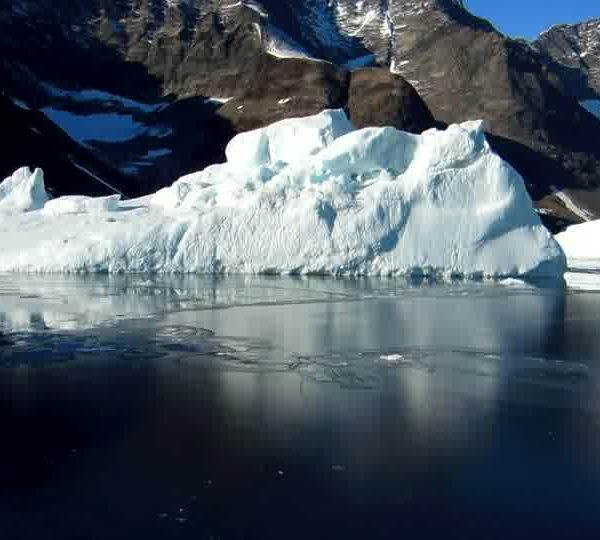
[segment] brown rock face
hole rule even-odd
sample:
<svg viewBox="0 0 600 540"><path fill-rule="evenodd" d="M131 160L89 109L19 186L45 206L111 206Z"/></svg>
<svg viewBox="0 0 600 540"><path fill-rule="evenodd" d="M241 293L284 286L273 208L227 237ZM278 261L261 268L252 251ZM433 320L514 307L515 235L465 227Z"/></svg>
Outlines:
<svg viewBox="0 0 600 540"><path fill-rule="evenodd" d="M543 33L533 44L538 50L545 53L558 62L563 69L562 76L571 94L581 99L600 98L600 17L577 24L556 26Z"/></svg>
<svg viewBox="0 0 600 540"><path fill-rule="evenodd" d="M354 125L359 128L371 126L394 126L401 130L418 133L435 126L435 120L425 104L413 87L402 78L386 70L378 68L364 68L351 73L348 101L349 114Z"/></svg>
<svg viewBox="0 0 600 540"><path fill-rule="evenodd" d="M223 106L218 113L230 121L237 132L265 126L275 121L294 116L307 116L329 108L343 108L346 104L349 73L329 63L323 62L312 62L295 59L280 59L266 55L261 55L254 76L247 82L243 93Z"/></svg>

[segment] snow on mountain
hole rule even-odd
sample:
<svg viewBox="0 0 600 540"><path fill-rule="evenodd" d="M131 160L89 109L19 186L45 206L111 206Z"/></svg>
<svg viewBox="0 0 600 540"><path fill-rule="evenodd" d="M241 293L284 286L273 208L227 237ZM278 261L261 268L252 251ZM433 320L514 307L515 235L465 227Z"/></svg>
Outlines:
<svg viewBox="0 0 600 540"><path fill-rule="evenodd" d="M563 274L566 259L557 243L539 221L520 176L488 147L481 122L471 122L413 135L390 127L355 130L340 109L308 117L283 120L268 127L236 136L227 148L227 162L187 176L149 197L122 202L116 197L97 199L86 197L54 199L39 210L26 211L2 220L0 227L0 271L107 272L147 272L314 273L368 275L428 274L469 277ZM39 186L40 174L19 174L28 186ZM12 179L0 185L7 198L16 188Z"/></svg>
<svg viewBox="0 0 600 540"><path fill-rule="evenodd" d="M151 130L145 125L135 121L131 115L114 113L84 114L80 115L46 106L42 110L48 118L61 128L75 140L87 146L94 142L115 143L124 142L145 134ZM155 134L168 133L168 127L162 131L154 131Z"/></svg>
<svg viewBox="0 0 600 540"><path fill-rule="evenodd" d="M104 151L112 145L128 142L141 138L165 138L173 132L171 128L156 122L155 115L169 106L169 102L146 103L96 89L67 90L45 83L43 87L50 100L50 104L40 109L47 117L77 142L92 150L97 150L99 143ZM143 144L128 152L120 151L123 161L115 163L121 171L131 174L140 173L140 167L152 166L152 159L164 156L163 152L147 151Z"/></svg>
<svg viewBox="0 0 600 540"><path fill-rule="evenodd" d="M600 119L600 100L584 100L580 102L580 105Z"/></svg>
<svg viewBox="0 0 600 540"><path fill-rule="evenodd" d="M257 22L255 26L265 51L269 54L278 58L287 59L293 58L314 61L322 61L312 56L301 46L297 43L284 32L272 25L268 25L263 29Z"/></svg>

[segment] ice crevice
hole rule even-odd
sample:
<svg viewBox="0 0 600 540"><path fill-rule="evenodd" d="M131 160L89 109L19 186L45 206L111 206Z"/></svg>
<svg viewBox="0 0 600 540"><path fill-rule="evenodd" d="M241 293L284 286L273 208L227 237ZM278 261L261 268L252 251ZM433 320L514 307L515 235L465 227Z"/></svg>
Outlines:
<svg viewBox="0 0 600 540"><path fill-rule="evenodd" d="M473 121L415 135L389 127L355 130L342 110L328 110L310 117L286 119L261 129L237 135L226 148L227 161L178 179L173 185L141 199L124 201L118 196L98 198L69 196L51 200L44 188L43 173L23 168L0 184L0 271L56 272L264 273L354 275L431 275L453 277L498 277L532 275L561 275L567 266L560 246L541 223L518 173L491 150L486 140L482 121Z"/></svg>

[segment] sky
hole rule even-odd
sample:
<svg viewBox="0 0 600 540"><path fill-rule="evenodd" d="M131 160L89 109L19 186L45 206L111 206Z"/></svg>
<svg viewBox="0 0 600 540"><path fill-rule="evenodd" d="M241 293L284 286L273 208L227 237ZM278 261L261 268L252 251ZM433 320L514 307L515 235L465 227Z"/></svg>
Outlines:
<svg viewBox="0 0 600 540"><path fill-rule="evenodd" d="M600 17L600 0L482 0L466 0L466 4L472 13L489 20L500 31L512 37L520 37L528 39L534 39L543 31L556 24L577 22L595 17Z"/></svg>

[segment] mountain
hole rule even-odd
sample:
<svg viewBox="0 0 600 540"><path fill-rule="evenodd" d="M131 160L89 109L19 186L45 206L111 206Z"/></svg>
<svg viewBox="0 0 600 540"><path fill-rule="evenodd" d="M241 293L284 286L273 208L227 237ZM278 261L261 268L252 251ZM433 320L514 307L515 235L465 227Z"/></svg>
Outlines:
<svg viewBox="0 0 600 540"><path fill-rule="evenodd" d="M60 125L62 112L89 117L95 115L118 122L108 132L123 132L119 141L99 139L95 122L86 138L79 137L97 156L148 186L148 191L206 163L221 160L224 146L234 133L268 124L280 118L317 112L324 107L346 107L356 125L389 123L418 132L434 124L427 108L440 125L476 118L486 118L492 147L516 167L523 176L533 198L544 201L546 214L574 221L583 220L560 199L543 198L567 187L586 193L600 185L600 120L578 104L583 99L572 92L573 80L590 78L580 66L571 67L567 78L565 64L546 48L505 37L486 21L473 15L458 0L241 0L94 0L76 3L68 0L22 0L0 10L0 74L10 87L8 92L35 108L48 111ZM584 60L590 67L597 50L591 47ZM93 91L91 99L82 104L81 90ZM600 208L590 210L590 215L600 215ZM25 46L22 35L30 36Z"/></svg>
<svg viewBox="0 0 600 540"><path fill-rule="evenodd" d="M546 31L532 44L536 49L556 62L561 80L566 92L577 100L581 106L600 119L600 17L577 24L555 26ZM542 204L548 208L565 208L585 222L600 215L600 192L580 189L575 186L562 189L544 199Z"/></svg>
<svg viewBox="0 0 600 540"><path fill-rule="evenodd" d="M304 56L290 37L272 27L255 4L215 2L101 1L78 3L23 0L9 7L0 7L0 82L7 93L40 111L91 152L132 180L138 191L149 192L183 174L223 160L225 146L236 132L261 126L285 117L312 114L327 108L347 107L356 126L389 124L418 133L434 125L434 119L413 88L401 78L384 68L367 68L351 73L347 68ZM22 46L23 32L35 37L38 47ZM349 55L350 45L342 50Z"/></svg>
<svg viewBox="0 0 600 540"><path fill-rule="evenodd" d="M545 32L533 43L534 47L550 56L564 68L564 77L570 93L581 100L600 100L600 17L588 21L576 24L554 26Z"/></svg>
<svg viewBox="0 0 600 540"><path fill-rule="evenodd" d="M93 195L106 195L118 192L128 196L136 196L139 192L126 177L105 164L70 138L40 112L30 110L23 102L11 100L0 92L0 116L4 130L8 134L3 139L0 163L0 181L8 177L16 170L26 164L32 167L41 167L51 179L51 193L56 196L71 193L75 190Z"/></svg>

